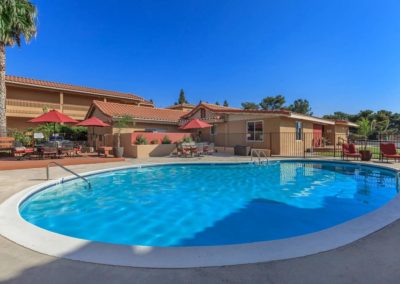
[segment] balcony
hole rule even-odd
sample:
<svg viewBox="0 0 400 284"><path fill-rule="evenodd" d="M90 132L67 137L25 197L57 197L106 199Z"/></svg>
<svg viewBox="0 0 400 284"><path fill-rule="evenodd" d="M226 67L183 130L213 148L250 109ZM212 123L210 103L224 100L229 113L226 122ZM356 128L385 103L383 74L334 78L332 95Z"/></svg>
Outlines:
<svg viewBox="0 0 400 284"><path fill-rule="evenodd" d="M67 115L75 119L79 120L83 120L90 106L85 106L73 105L65 104L61 106L60 104L49 103L41 102L37 102L25 100L11 99L6 99L6 115L10 117L18 117L33 118L43 114L45 108L50 109L54 109L59 111L63 110L62 112Z"/></svg>
<svg viewBox="0 0 400 284"><path fill-rule="evenodd" d="M85 118L86 114L88 111L90 106L84 106L74 105L64 104L63 107L63 113L77 120L82 120Z"/></svg>

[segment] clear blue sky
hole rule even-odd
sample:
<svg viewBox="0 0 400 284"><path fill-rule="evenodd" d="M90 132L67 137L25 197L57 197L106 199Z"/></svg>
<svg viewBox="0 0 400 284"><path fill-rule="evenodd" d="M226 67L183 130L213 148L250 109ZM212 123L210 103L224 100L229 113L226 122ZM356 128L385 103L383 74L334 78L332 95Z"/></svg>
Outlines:
<svg viewBox="0 0 400 284"><path fill-rule="evenodd" d="M309 100L315 114L320 115L338 110L352 113L364 109L400 111L400 1L337 0L333 1L309 0L276 1L210 0L153 1L149 0L52 0L34 0L39 12L38 35L28 47L7 49L7 74L16 75L134 93L154 101L160 107L171 105L177 99L180 88L184 88L190 102L196 103L200 100L213 102L227 99L232 106L239 106L242 101L259 101L266 96L283 94L290 103L297 98L304 98Z"/></svg>

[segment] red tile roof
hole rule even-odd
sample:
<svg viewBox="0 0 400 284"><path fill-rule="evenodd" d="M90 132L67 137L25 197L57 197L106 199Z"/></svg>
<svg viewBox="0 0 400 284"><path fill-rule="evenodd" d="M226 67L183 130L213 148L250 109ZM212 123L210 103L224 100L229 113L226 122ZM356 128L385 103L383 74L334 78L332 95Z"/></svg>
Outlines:
<svg viewBox="0 0 400 284"><path fill-rule="evenodd" d="M33 79L15 76L6 75L6 82L11 84L24 85L54 89L76 92L93 94L108 97L112 97L121 98L138 101L148 104L152 104L152 103L139 96L133 94L99 89L79 86L61 83Z"/></svg>
<svg viewBox="0 0 400 284"><path fill-rule="evenodd" d="M117 117L125 115L128 115L134 118L139 119L156 121L160 121L173 122L178 123L181 116L187 113L185 111L156 108L115 103L97 101L93 101L91 109L94 107L98 108L101 112L107 116L112 117ZM89 114L91 111L89 109Z"/></svg>
<svg viewBox="0 0 400 284"><path fill-rule="evenodd" d="M236 108L230 107L226 107L218 105L205 103L200 103L202 104L197 105L194 109L184 115L184 118L190 117L192 115L200 108L202 107L207 109L215 113L258 113L263 114L267 113L276 114L290 115L291 113L290 111L282 110L247 110Z"/></svg>
<svg viewBox="0 0 400 284"><path fill-rule="evenodd" d="M180 104L172 105L168 107L165 108L170 109L186 108L192 108L196 107L195 105L187 103L182 103L184 104Z"/></svg>

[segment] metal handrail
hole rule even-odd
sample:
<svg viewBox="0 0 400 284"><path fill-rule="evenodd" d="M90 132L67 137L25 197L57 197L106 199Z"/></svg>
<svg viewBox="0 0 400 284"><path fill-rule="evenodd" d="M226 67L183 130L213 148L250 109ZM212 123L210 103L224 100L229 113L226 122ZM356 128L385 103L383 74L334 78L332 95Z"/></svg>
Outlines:
<svg viewBox="0 0 400 284"><path fill-rule="evenodd" d="M50 165L52 164L56 165L60 167L66 171L72 174L86 182L88 184L89 190L91 187L91 183L84 177L78 174L62 165L56 162L52 161L47 164L46 173L47 180L50 180Z"/></svg>
<svg viewBox="0 0 400 284"><path fill-rule="evenodd" d="M251 154L251 162L253 159L253 153L255 153L258 159L258 164L261 164L261 153L263 154L265 159L268 165L269 162L268 157L264 149L251 149L250 156Z"/></svg>

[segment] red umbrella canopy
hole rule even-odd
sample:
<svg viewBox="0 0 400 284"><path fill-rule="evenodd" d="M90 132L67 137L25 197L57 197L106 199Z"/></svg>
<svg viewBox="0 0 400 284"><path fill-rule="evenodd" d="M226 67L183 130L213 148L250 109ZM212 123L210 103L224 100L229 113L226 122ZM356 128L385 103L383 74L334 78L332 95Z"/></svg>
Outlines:
<svg viewBox="0 0 400 284"><path fill-rule="evenodd" d="M92 117L76 124L76 126L88 126L99 127L103 127L110 126L110 125L102 121L96 117Z"/></svg>
<svg viewBox="0 0 400 284"><path fill-rule="evenodd" d="M44 123L75 123L79 122L55 110L52 110L48 112L41 115L40 116L30 120L27 122Z"/></svg>
<svg viewBox="0 0 400 284"><path fill-rule="evenodd" d="M179 128L185 130L192 129L196 129L209 128L213 126L199 119L193 119L183 126Z"/></svg>

